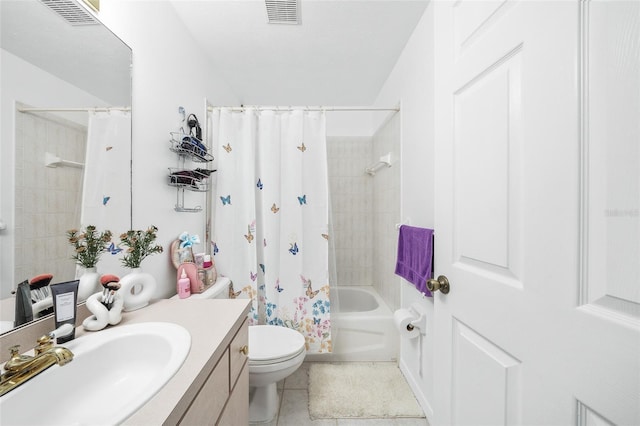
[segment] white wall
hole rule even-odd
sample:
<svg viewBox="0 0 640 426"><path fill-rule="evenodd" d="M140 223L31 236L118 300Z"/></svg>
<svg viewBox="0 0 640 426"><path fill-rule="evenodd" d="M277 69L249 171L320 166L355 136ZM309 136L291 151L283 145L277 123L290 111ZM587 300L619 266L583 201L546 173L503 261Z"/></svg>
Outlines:
<svg viewBox="0 0 640 426"><path fill-rule="evenodd" d="M0 173L0 219L7 224L7 229L2 232L0 240L0 298L7 297L11 289L17 284L16 279L25 279L14 276L14 244L15 233L14 202L15 198L14 187L15 183L14 172L16 121L15 104L19 102L36 107L71 107L104 106L105 102L56 77L4 50L0 50L0 61L2 65L2 72L0 76L0 90L2 94L0 108Z"/></svg>
<svg viewBox="0 0 640 426"><path fill-rule="evenodd" d="M401 102L401 195L400 200L402 221L414 226L434 228L434 207L433 203L434 191L434 131L434 64L433 3L430 3L375 102L376 106L386 106ZM422 305L426 311L428 324L426 336L412 341L401 339L400 366L427 416L432 416L431 402L433 401L434 390L432 386L433 370L433 299L423 298L415 288L403 279L396 277L397 283L401 288L401 306L407 307L414 303Z"/></svg>
<svg viewBox="0 0 640 426"><path fill-rule="evenodd" d="M368 111L326 111L326 131L327 137L339 136L342 137L355 137L372 136L375 130L372 126L372 112Z"/></svg>
<svg viewBox="0 0 640 426"><path fill-rule="evenodd" d="M175 294L176 272L169 260L168 250L170 243L184 231L199 235L203 243L194 249L204 252L204 211L199 213L181 213L173 211L176 200L176 189L167 185L167 168L178 166L177 155L169 151L169 132L176 130L178 119L178 107L182 106L190 113L196 114L202 125L205 121L204 98L217 105L232 105L240 103L226 83L216 76L215 68L204 59L200 52L191 46L195 44L169 2L161 1L128 2L120 1L101 4L100 19L133 50L133 72L132 76L133 98L132 106L133 174L133 228L146 229L150 224L159 227L158 240L165 249L165 253L153 255L142 262L142 269L154 275L158 282L156 297L165 297ZM198 205L205 207L204 193L186 193L185 203L189 208Z"/></svg>

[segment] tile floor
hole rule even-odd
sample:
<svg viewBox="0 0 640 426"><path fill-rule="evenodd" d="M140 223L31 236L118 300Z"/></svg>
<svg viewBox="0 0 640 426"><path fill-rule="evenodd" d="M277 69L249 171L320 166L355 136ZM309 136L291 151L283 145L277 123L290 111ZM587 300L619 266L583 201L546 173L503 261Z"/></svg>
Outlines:
<svg viewBox="0 0 640 426"><path fill-rule="evenodd" d="M311 363L305 362L296 372L278 384L278 390L280 394L280 406L278 414L274 420L270 423L260 425L277 426L299 426L303 425L326 426L430 426L425 418L370 419L327 419L311 420L309 416L308 405L308 370Z"/></svg>

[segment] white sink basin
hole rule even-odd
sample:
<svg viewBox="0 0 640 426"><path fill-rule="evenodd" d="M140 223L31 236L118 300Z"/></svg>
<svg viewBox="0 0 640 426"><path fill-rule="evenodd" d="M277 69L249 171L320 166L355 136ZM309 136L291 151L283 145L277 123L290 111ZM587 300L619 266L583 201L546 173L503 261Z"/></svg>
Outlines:
<svg viewBox="0 0 640 426"><path fill-rule="evenodd" d="M121 423L136 411L161 389L182 365L190 349L191 336L185 328L172 323L148 322L120 326L89 334L62 345L74 353L74 360L63 366L55 365L0 398L0 425L109 425Z"/></svg>

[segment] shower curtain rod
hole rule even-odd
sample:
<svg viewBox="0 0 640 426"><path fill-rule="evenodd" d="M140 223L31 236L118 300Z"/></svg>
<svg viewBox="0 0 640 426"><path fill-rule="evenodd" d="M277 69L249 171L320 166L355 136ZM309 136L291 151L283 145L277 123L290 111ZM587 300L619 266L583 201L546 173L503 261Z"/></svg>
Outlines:
<svg viewBox="0 0 640 426"><path fill-rule="evenodd" d="M18 112L98 112L121 111L129 111L132 109L129 107L95 107L73 108L46 108L28 107L23 108L18 108Z"/></svg>
<svg viewBox="0 0 640 426"><path fill-rule="evenodd" d="M338 111L389 111L400 112L400 107L390 108L364 107L340 107L336 106L326 107L313 107L303 106L297 107L289 106L285 107L271 106L245 106L235 107L213 106L209 106L206 110L211 111L218 109L229 109L232 111L244 111L245 109L252 108L259 110L288 111L300 109L307 111L327 111L331 112Z"/></svg>

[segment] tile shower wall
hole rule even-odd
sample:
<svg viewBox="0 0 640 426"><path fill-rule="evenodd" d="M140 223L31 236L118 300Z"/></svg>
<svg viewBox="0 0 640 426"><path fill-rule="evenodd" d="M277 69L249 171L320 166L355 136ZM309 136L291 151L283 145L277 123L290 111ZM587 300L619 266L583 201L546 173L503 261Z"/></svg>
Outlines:
<svg viewBox="0 0 640 426"><path fill-rule="evenodd" d="M372 266L373 254L371 248L373 244L372 179L363 171L370 163L372 144L372 137L327 137L328 168L333 226L332 236L335 249L335 265L338 285L372 285Z"/></svg>
<svg viewBox="0 0 640 426"><path fill-rule="evenodd" d="M372 212L373 220L373 285L392 310L400 309L400 293L399 278L394 274L397 252L397 244L398 234L395 225L401 222L400 209L400 112L390 117L378 130L374 135L371 162L375 162L383 155L391 152L392 167L382 169L372 178L373 208Z"/></svg>
<svg viewBox="0 0 640 426"><path fill-rule="evenodd" d="M394 273L396 256L397 236L395 224L400 222L400 201L399 197L400 175L399 159L400 155L400 114L396 114L383 124L373 137L327 137L329 179L332 207L336 273L338 285L373 285L392 310L398 309L400 305L400 294L398 280ZM391 151L393 167L379 170L373 178L364 172L365 168Z"/></svg>
<svg viewBox="0 0 640 426"><path fill-rule="evenodd" d="M27 113L17 113L16 120L15 231L17 236L15 246L15 279L21 281L42 273L50 273L54 275L53 282L75 277L75 264L70 258L72 253L66 239L66 231L76 226L79 221L80 204L83 173L82 169L66 167L49 168L44 166L44 153L49 152L67 160L84 163L86 136L86 127L59 119L51 119Z"/></svg>

